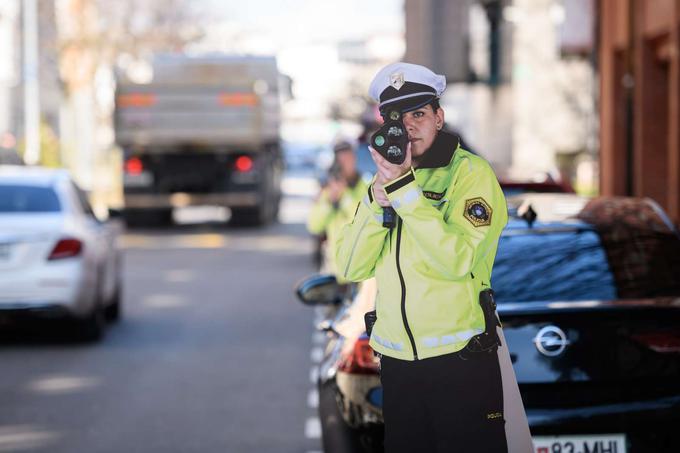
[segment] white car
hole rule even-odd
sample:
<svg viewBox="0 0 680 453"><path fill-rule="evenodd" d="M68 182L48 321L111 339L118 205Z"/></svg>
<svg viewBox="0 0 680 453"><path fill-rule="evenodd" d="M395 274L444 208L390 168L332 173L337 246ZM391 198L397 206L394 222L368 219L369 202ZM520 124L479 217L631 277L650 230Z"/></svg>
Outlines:
<svg viewBox="0 0 680 453"><path fill-rule="evenodd" d="M26 314L38 317L65 317L74 320L81 338L94 341L101 337L106 327L106 320L118 320L121 309L121 257L116 245L117 229L113 222L102 222L96 218L84 192L76 186L66 171L40 168L0 166L0 318Z"/></svg>

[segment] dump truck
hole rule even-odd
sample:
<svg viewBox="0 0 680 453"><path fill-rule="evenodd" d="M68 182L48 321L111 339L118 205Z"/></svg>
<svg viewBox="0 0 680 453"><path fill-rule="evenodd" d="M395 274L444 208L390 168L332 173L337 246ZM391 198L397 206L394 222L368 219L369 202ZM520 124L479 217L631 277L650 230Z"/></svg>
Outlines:
<svg viewBox="0 0 680 453"><path fill-rule="evenodd" d="M146 83L133 82L128 76L116 75L114 126L116 143L123 149L123 172L124 218L131 224L155 224L171 222L173 208L191 206L217 206L229 208L232 221L239 224L264 225L276 219L281 196L280 185L283 167L279 136L280 116L279 74L275 57L208 56L202 57L166 55L154 58L151 66L152 74Z"/></svg>

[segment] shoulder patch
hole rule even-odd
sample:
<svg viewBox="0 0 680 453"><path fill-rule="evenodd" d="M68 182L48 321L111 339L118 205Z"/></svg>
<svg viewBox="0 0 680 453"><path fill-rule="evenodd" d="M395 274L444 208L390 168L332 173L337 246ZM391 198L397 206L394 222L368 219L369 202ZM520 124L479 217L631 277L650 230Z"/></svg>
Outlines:
<svg viewBox="0 0 680 453"><path fill-rule="evenodd" d="M427 191L423 191L423 195L427 198L429 199L438 201L442 199L445 194L445 192L438 193L438 192Z"/></svg>
<svg viewBox="0 0 680 453"><path fill-rule="evenodd" d="M493 211L487 202L481 197L466 200L465 205L464 217L475 227L488 226L491 224L492 213Z"/></svg>

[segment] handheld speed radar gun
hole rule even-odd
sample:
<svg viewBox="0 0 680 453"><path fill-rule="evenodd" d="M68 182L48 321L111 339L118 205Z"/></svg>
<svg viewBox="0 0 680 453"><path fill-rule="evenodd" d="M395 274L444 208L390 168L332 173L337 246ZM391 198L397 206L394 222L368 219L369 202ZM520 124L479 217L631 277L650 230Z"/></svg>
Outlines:
<svg viewBox="0 0 680 453"><path fill-rule="evenodd" d="M371 136L371 145L378 153L391 163L398 165L402 164L406 157L406 149L408 142L408 137L402 119L401 111L391 109L385 117L385 121L382 127ZM392 207L383 208L383 226L390 229L396 225L396 213Z"/></svg>

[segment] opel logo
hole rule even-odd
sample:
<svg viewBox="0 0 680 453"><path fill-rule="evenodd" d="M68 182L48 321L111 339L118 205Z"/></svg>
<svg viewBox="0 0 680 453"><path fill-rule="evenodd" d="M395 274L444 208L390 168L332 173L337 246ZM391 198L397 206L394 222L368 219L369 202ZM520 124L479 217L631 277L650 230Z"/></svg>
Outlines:
<svg viewBox="0 0 680 453"><path fill-rule="evenodd" d="M539 352L546 356L552 357L560 355L565 350L567 345L570 343L565 334L564 331L557 327L550 325L542 328L533 340L534 343Z"/></svg>

